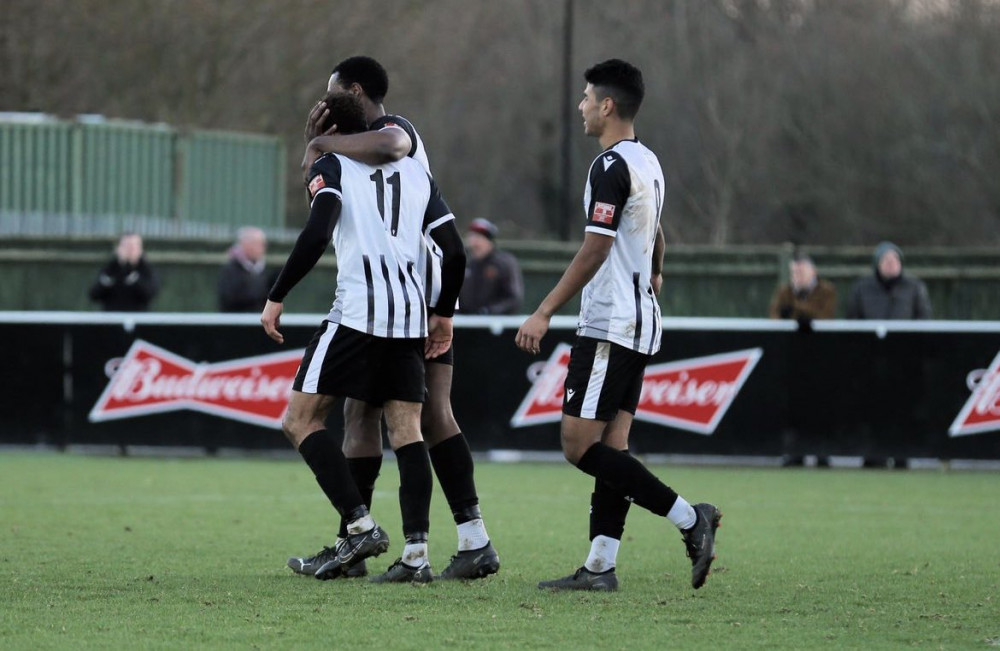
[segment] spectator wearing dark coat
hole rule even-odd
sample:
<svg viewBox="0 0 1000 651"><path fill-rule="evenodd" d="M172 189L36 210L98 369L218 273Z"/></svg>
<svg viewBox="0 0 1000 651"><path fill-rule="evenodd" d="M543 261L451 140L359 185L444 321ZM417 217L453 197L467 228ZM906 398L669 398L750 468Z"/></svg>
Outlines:
<svg viewBox="0 0 1000 651"><path fill-rule="evenodd" d="M876 248L874 256L874 273L859 280L853 286L847 308L847 318L852 319L877 320L919 320L932 318L931 306L926 286L921 280L903 273L903 254L900 248L892 242L882 242Z"/></svg>
<svg viewBox="0 0 1000 651"><path fill-rule="evenodd" d="M892 242L882 242L876 247L874 255L874 273L857 281L853 286L847 309L847 317L851 319L880 320L914 320L931 319L932 312L927 289L923 282L903 272L903 254L900 248ZM872 411L897 424L913 416L909 404L900 404L897 388L898 377L912 377L920 373L920 369L887 368L881 360L873 360L871 367L878 387L873 398L878 400L878 408ZM881 456L864 455L863 467L874 468L889 467L889 459ZM907 468L907 460L896 457L891 466L897 468ZM872 424L873 431L889 428L889 424L883 422Z"/></svg>
<svg viewBox="0 0 1000 651"><path fill-rule="evenodd" d="M144 255L142 237L136 233L126 232L121 235L113 257L100 271L97 278L89 291L90 299L100 303L103 310L129 312L146 311L159 290L159 281Z"/></svg>
<svg viewBox="0 0 1000 651"><path fill-rule="evenodd" d="M263 309L274 278L265 273L265 257L267 245L266 235L261 229L254 227L242 227L237 233L237 241L229 250L229 259L220 271L218 287L219 310L224 312L260 313Z"/></svg>
<svg viewBox="0 0 1000 651"><path fill-rule="evenodd" d="M465 241L469 254L464 282L459 299L458 312L466 314L493 314L506 315L519 313L523 299L523 282L519 264L513 255L497 248L495 242L498 229L492 222L482 218L473 220L467 230Z"/></svg>

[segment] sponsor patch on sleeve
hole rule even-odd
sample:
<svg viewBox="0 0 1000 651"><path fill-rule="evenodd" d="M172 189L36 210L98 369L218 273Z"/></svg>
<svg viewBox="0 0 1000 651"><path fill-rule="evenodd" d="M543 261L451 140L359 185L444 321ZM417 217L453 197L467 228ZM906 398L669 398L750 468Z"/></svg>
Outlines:
<svg viewBox="0 0 1000 651"><path fill-rule="evenodd" d="M317 174L310 182L308 186L310 196L314 197L320 189L326 187L322 174Z"/></svg>
<svg viewBox="0 0 1000 651"><path fill-rule="evenodd" d="M595 204L592 216L592 221L594 222L606 224L612 224L615 211L615 205L602 202L595 202Z"/></svg>

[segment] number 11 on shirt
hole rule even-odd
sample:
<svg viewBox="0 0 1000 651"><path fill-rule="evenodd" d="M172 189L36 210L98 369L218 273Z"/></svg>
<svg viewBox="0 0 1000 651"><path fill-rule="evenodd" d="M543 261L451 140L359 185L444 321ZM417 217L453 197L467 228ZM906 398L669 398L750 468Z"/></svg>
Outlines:
<svg viewBox="0 0 1000 651"><path fill-rule="evenodd" d="M396 236L399 222L400 202L400 176L398 171L385 178L381 169L378 169L369 177L375 185L378 206L381 217L384 223L386 221L385 208L385 183L388 182L392 189L391 223L389 224L391 236Z"/></svg>

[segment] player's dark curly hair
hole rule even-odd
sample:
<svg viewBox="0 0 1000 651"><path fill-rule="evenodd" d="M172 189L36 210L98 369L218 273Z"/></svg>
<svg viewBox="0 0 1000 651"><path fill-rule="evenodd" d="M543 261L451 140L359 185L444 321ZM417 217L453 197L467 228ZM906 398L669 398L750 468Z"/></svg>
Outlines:
<svg viewBox="0 0 1000 651"><path fill-rule="evenodd" d="M348 87L355 83L359 84L369 98L376 104L382 103L388 91L388 76L382 65L373 58L365 56L353 56L342 61L335 66L332 72L338 75L338 80L344 87Z"/></svg>
<svg viewBox="0 0 1000 651"><path fill-rule="evenodd" d="M329 113L322 126L323 132L336 125L338 134L347 134L365 132L369 127L365 114L365 109L359 97L346 93L329 93L324 99Z"/></svg>
<svg viewBox="0 0 1000 651"><path fill-rule="evenodd" d="M619 59L611 59L595 65L585 71L584 76L586 81L594 86L598 99L610 96L613 100L619 117L626 120L632 120L636 115L644 97L645 89L641 71L629 63Z"/></svg>

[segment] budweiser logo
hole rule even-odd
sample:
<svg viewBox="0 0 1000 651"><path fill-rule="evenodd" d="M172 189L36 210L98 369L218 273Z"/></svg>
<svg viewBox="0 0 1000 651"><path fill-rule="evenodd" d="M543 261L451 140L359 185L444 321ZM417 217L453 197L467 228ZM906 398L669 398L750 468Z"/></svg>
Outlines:
<svg viewBox="0 0 1000 651"><path fill-rule="evenodd" d="M674 427L705 435L712 434L762 355L762 348L751 349L649 366L645 372L640 400L635 415L636 419ZM510 421L513 428L560 421L564 397L564 383L566 378L571 347L567 344L559 344L547 362L534 365L528 372L535 378L532 387Z"/></svg>
<svg viewBox="0 0 1000 651"><path fill-rule="evenodd" d="M142 340L136 340L118 364L109 363L109 382L89 415L89 421L96 422L187 409L272 428L279 428L287 406L292 385L304 350L298 350L216 363L195 363Z"/></svg>
<svg viewBox="0 0 1000 651"><path fill-rule="evenodd" d="M978 369L968 374L967 382L971 395L949 429L949 436L955 437L981 433L1000 429L1000 353L986 370Z"/></svg>

